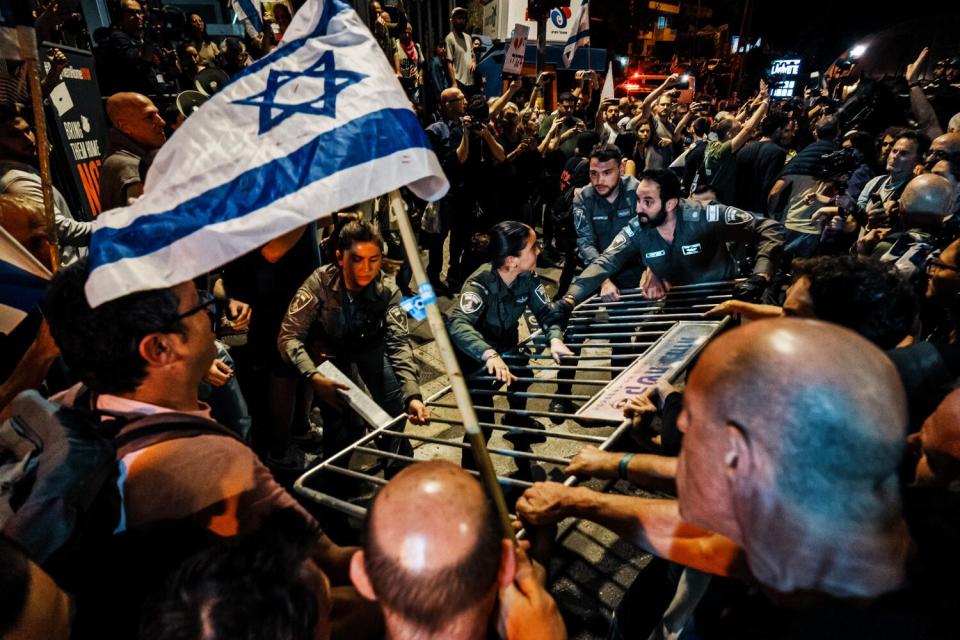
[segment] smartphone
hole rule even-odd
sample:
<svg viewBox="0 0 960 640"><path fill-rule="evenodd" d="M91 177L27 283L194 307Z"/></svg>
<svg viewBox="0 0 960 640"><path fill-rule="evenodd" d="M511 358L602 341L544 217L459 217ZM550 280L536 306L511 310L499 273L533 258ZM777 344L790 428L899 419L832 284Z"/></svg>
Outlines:
<svg viewBox="0 0 960 640"><path fill-rule="evenodd" d="M679 84L674 85L674 89L680 89L682 90L689 89L690 85L690 78L689 74L683 74L680 78Z"/></svg>

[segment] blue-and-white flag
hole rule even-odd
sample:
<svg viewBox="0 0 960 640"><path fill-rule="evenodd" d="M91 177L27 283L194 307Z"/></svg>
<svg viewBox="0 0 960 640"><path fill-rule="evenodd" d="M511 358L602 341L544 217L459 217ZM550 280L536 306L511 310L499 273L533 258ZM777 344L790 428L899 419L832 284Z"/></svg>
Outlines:
<svg viewBox="0 0 960 640"><path fill-rule="evenodd" d="M33 20L30 10L30 3L25 0L6 1L0 3L0 59L7 59L24 60L37 58L37 43Z"/></svg>
<svg viewBox="0 0 960 640"><path fill-rule="evenodd" d="M589 27L589 17L588 0L581 0L573 30L565 45L562 55L562 60L565 68L569 68L575 55L576 49L580 46L589 46L590 42Z"/></svg>
<svg viewBox="0 0 960 640"><path fill-rule="evenodd" d="M301 225L407 184L422 199L436 200L446 192L449 184L394 72L374 39L355 11L340 0L310 0L297 12L280 48L243 71L188 118L157 155L146 178L144 195L130 206L100 214L90 247L91 273L86 286L88 301L95 306L132 292L168 287L203 274Z"/></svg>
<svg viewBox="0 0 960 640"><path fill-rule="evenodd" d="M0 226L0 333L8 334L38 305L42 298L51 274L41 263Z"/></svg>
<svg viewBox="0 0 960 640"><path fill-rule="evenodd" d="M239 20L248 20L256 33L263 32L263 27L261 12L261 0L231 0L231 5Z"/></svg>

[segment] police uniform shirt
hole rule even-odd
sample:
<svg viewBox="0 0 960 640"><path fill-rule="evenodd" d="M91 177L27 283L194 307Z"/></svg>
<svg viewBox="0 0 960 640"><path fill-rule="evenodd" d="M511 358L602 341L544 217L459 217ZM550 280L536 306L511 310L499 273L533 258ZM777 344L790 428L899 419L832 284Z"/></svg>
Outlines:
<svg viewBox="0 0 960 640"><path fill-rule="evenodd" d="M278 345L281 354L305 376L311 376L316 370L316 364L307 347L308 340L317 342L322 352L332 354L345 362L382 347L402 389L404 400L420 396L419 373L409 341L406 315L400 305L401 299L399 290L380 275L374 281L352 296L347 291L338 265L330 264L315 270L300 287L290 303L279 332Z"/></svg>
<svg viewBox="0 0 960 640"><path fill-rule="evenodd" d="M530 273L521 273L510 286L506 285L492 265L487 264L477 270L468 278L448 315L447 326L450 337L456 348L481 363L483 353L489 349L504 350L517 346L519 339L518 322L525 308L529 307L550 339L562 339L562 329L557 325L546 326L547 305L549 301L545 290L537 275Z"/></svg>
<svg viewBox="0 0 960 640"><path fill-rule="evenodd" d="M636 217L620 232L602 255L585 269L570 287L569 294L579 303L599 287L603 280L620 271L624 266L637 261L650 268L657 277L676 285L728 280L737 276L736 265L726 246L728 241L757 243L755 273L772 273L775 261L779 256L784 242L782 226L774 220L757 218L754 214L729 206L717 203L704 206L694 201L680 200L673 242L667 242L655 228L643 228Z"/></svg>
<svg viewBox="0 0 960 640"><path fill-rule="evenodd" d="M611 203L604 197L597 195L593 185L587 185L575 193L572 206L572 211L577 237L577 246L579 255L584 265L588 265L598 258L605 248L609 246L618 233L635 217L637 180L630 176L623 176L620 181L618 197Z"/></svg>

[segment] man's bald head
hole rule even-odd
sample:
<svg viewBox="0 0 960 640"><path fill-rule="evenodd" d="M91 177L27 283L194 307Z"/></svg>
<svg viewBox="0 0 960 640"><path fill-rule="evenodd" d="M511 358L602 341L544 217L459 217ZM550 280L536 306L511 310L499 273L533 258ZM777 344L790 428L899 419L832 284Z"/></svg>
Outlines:
<svg viewBox="0 0 960 640"><path fill-rule="evenodd" d="M904 218L904 224L908 226L938 226L944 218L952 214L955 201L955 190L948 180L939 175L931 174L922 174L913 178L907 185L899 201L901 214Z"/></svg>
<svg viewBox="0 0 960 640"><path fill-rule="evenodd" d="M955 154L960 153L960 132L951 132L940 135L931 142L930 148L930 152L941 151L947 154Z"/></svg>
<svg viewBox="0 0 960 640"><path fill-rule="evenodd" d="M110 96L106 102L106 110L109 119L114 128L124 133L147 150L159 148L166 140L163 128L166 124L159 114L159 110L147 96L133 92L120 92Z"/></svg>
<svg viewBox="0 0 960 640"><path fill-rule="evenodd" d="M412 465L397 475L379 492L368 514L364 552L364 566L373 590L385 609L422 628L436 630L443 627L449 620L482 604L492 605L501 554L501 544L495 518L479 483L463 469L448 462L434 461Z"/></svg>
<svg viewBox="0 0 960 640"><path fill-rule="evenodd" d="M913 452L917 456L914 480L916 484L924 486L935 486L954 489L960 484L960 388L948 394L933 413L925 420L920 431L910 435L909 439Z"/></svg>
<svg viewBox="0 0 960 640"><path fill-rule="evenodd" d="M765 583L788 590L809 587L801 577L778 575L795 535L805 536L807 551L829 545L846 532L896 531L900 518L897 470L902 453L907 419L905 394L894 366L880 349L856 334L838 326L814 320L785 319L752 323L724 334L707 347L689 378L680 426L686 433L678 469L678 492L683 518L734 539L745 548L752 571Z"/></svg>
<svg viewBox="0 0 960 640"><path fill-rule="evenodd" d="M442 90L440 98L444 114L448 117L462 116L465 111L466 102L464 94L459 88L452 87Z"/></svg>

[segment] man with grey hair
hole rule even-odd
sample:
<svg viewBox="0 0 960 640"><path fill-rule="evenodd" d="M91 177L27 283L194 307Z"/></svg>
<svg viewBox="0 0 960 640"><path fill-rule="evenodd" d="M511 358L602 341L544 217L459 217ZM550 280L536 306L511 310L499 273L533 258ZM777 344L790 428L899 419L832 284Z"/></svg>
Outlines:
<svg viewBox="0 0 960 640"><path fill-rule="evenodd" d="M754 598L722 623L729 626L721 637L780 637L805 637L804 632L823 630L826 616L832 631L851 629L864 638L882 626L888 614L903 613L896 595L905 585L909 537L902 515L897 473L906 431L906 398L897 372L883 352L863 338L841 327L813 320L783 319L752 323L728 332L708 345L688 380L678 427L686 434L676 470L678 501L603 494L555 483L536 483L517 503L518 516L535 524L548 524L569 516L594 520L657 555L715 575L749 577L762 585L765 596ZM758 609L772 615L754 616Z"/></svg>

